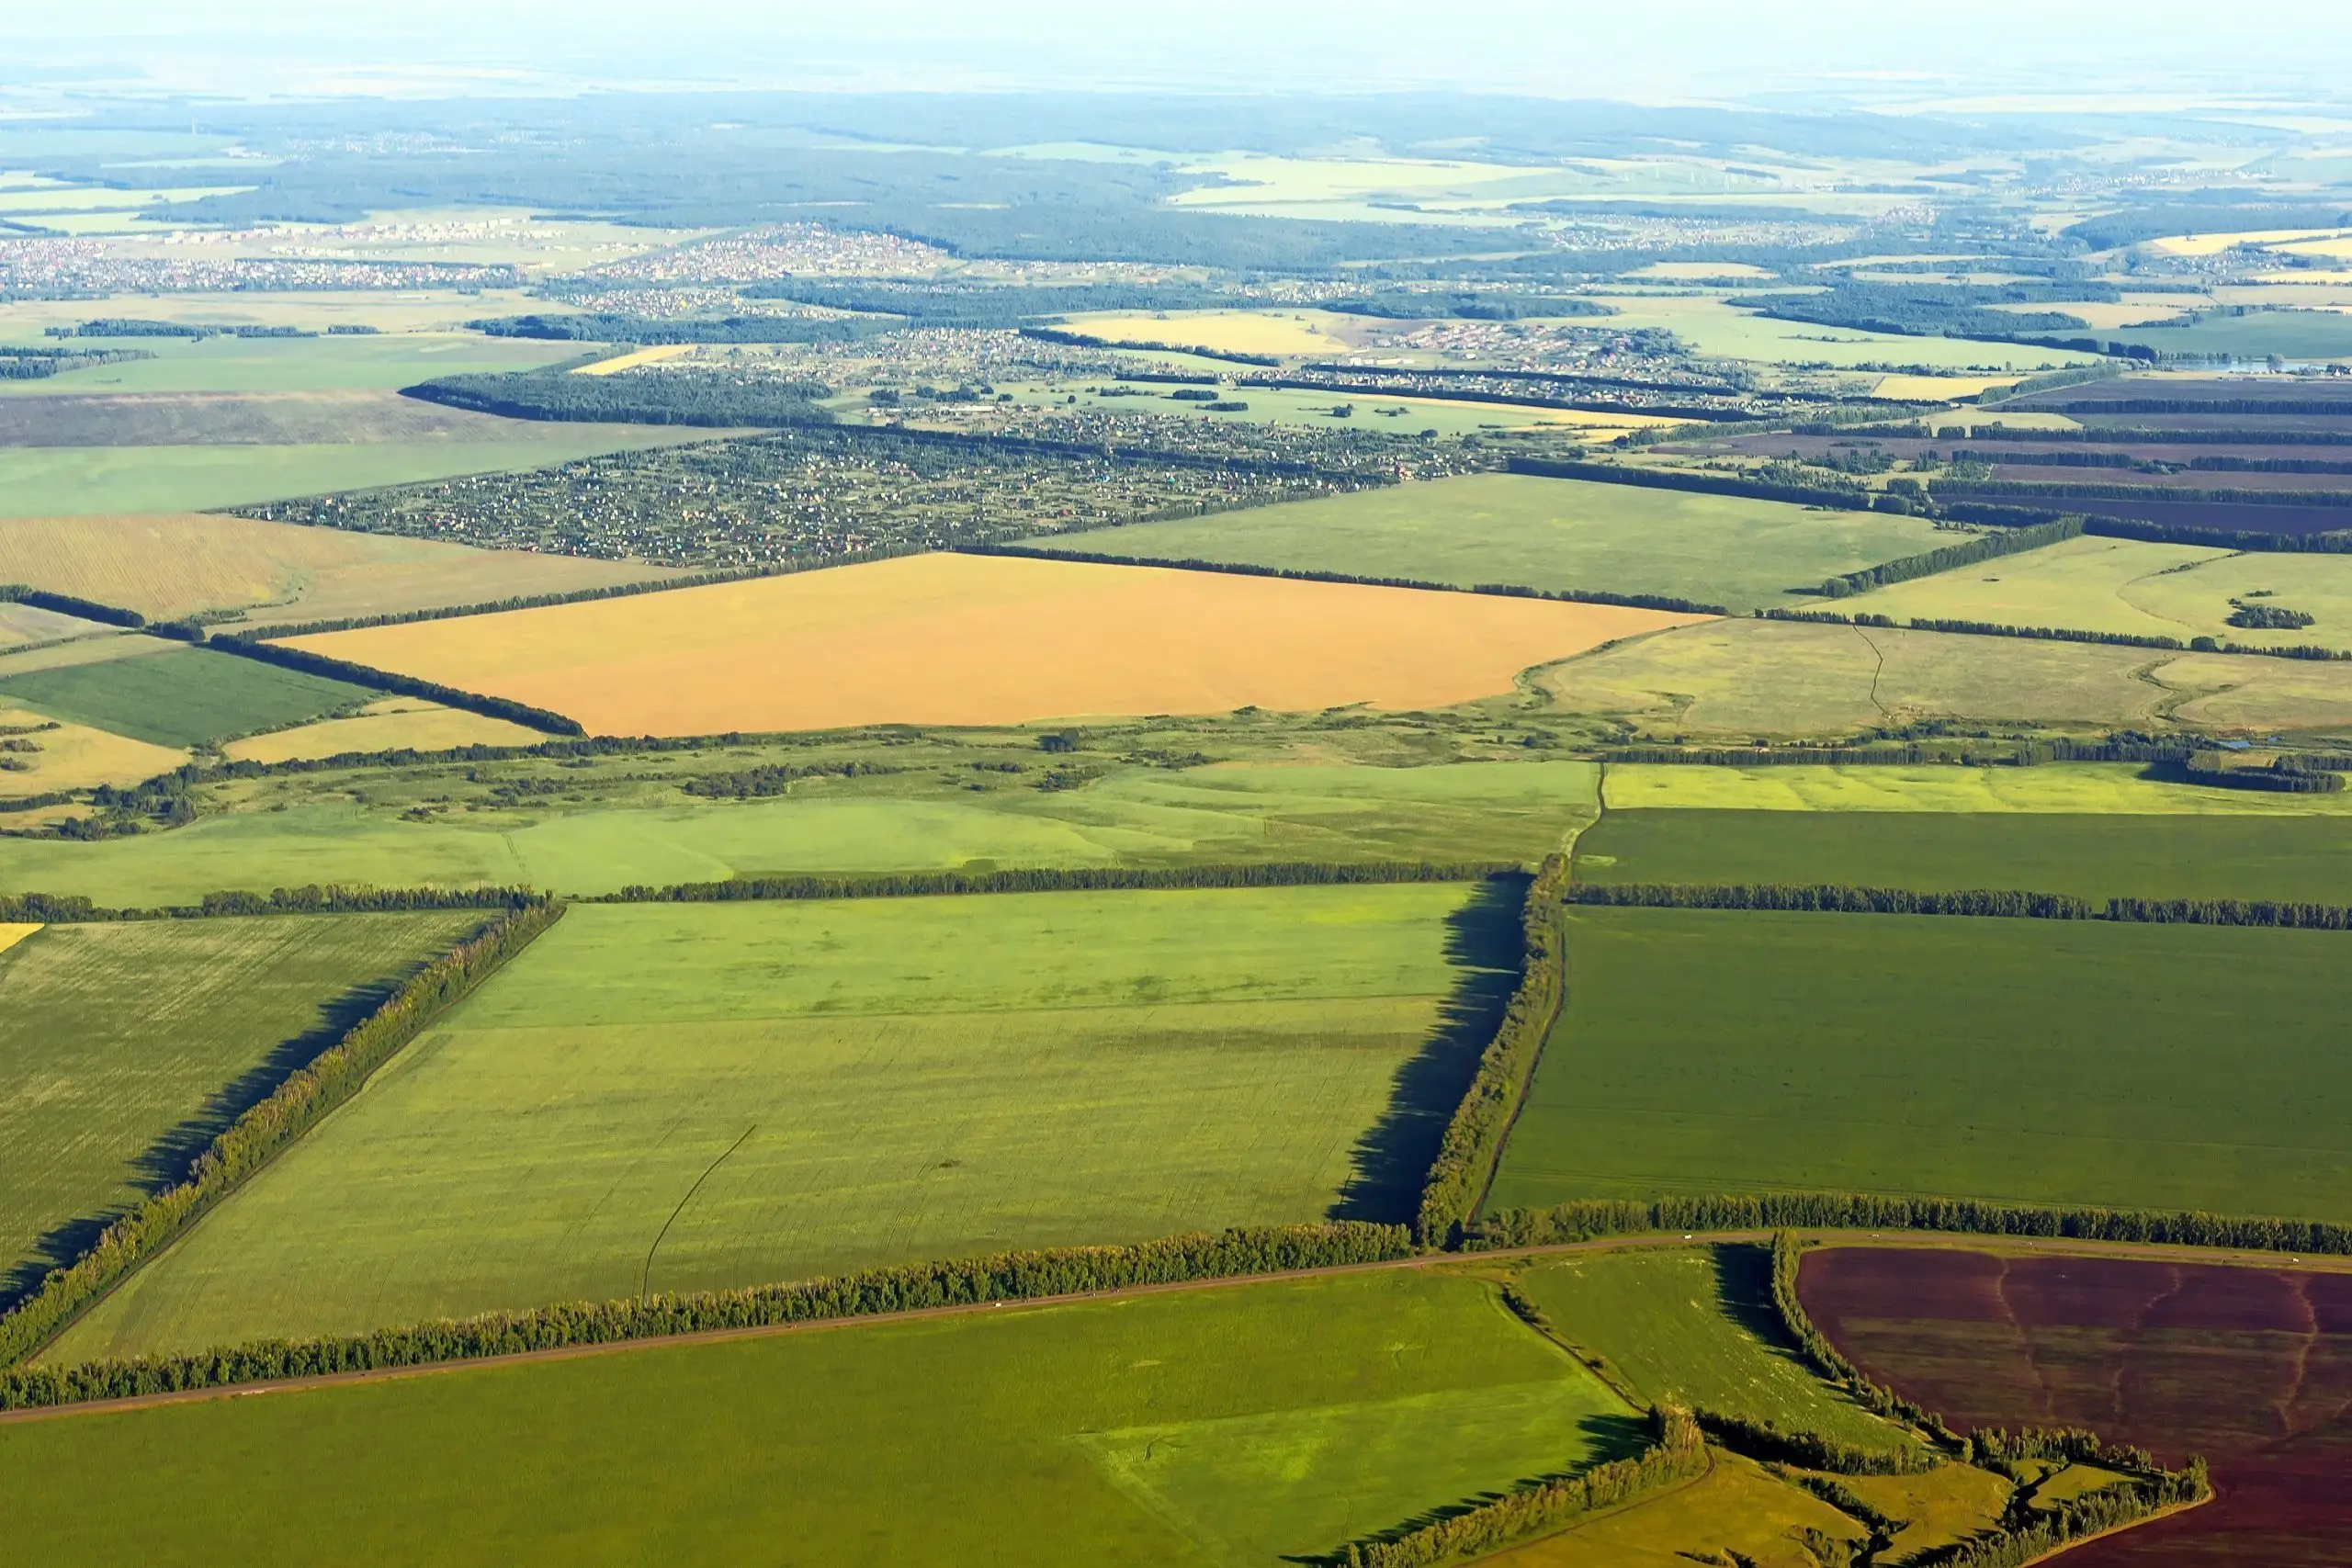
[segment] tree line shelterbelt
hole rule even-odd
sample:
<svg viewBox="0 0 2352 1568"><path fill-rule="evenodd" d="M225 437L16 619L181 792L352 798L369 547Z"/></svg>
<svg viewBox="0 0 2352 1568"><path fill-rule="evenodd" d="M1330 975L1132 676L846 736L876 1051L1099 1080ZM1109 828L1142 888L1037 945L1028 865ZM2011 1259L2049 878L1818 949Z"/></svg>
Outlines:
<svg viewBox="0 0 2352 1568"><path fill-rule="evenodd" d="M1192 449L1125 450L1114 444L1057 444L907 429L832 426L783 430L759 436L600 457L522 473L481 476L234 509L244 516L474 545L725 570L837 561L888 551L950 547L1227 510L1395 481L1397 459L1375 438L1334 446L1329 462L1306 463L1250 456L1205 440Z"/></svg>
<svg viewBox="0 0 2352 1568"><path fill-rule="evenodd" d="M2352 907L2260 900L2111 898L2099 905L2075 896L2021 890L1930 891L1837 885L1575 884L1561 890L1563 903L1578 906L1708 910L2003 918L2338 931L2352 930Z"/></svg>

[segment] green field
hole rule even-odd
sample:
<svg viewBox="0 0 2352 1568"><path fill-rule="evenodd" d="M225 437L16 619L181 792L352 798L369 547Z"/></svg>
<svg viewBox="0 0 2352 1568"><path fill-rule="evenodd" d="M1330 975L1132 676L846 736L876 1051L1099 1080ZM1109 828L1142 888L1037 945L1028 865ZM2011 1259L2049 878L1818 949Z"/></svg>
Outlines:
<svg viewBox="0 0 2352 1568"><path fill-rule="evenodd" d="M2352 558L2308 553L2283 563L2278 556L2086 536L2037 550L1874 591L1840 604L1840 610L1907 618L1943 618L2187 638L2206 635L2257 646L2310 644L2352 649ZM2258 600L2312 614L2315 625L2297 631L2250 630L2229 626L2233 599L2257 594Z"/></svg>
<svg viewBox="0 0 2352 1568"><path fill-rule="evenodd" d="M2227 733L2330 730L2352 723L2352 667L2247 656L2170 654L2143 649L1736 619L1702 624L1604 648L1542 670L1534 681L1565 711L1621 716L1643 735L1740 739L1762 736L1818 739L1926 718L2152 729L2175 722Z"/></svg>
<svg viewBox="0 0 2352 1568"><path fill-rule="evenodd" d="M1630 486L1484 473L1193 519L1091 531L1070 540L1072 550L1162 559L1194 558L1460 584L1501 583L1542 589L1660 594L1727 606L1736 612L1788 602L1787 590L1937 547L1931 524L1882 513L1815 511L1790 504Z"/></svg>
<svg viewBox="0 0 2352 1568"><path fill-rule="evenodd" d="M618 1353L274 1396L0 1427L0 1464L12 1522L54 1563L212 1564L231 1540L241 1562L601 1564L739 1561L842 1563L1265 1565L1318 1551L1524 1477L1572 1469L1628 1448L1632 1421L1603 1387L1501 1311L1485 1283L1412 1269Z"/></svg>
<svg viewBox="0 0 2352 1568"><path fill-rule="evenodd" d="M2127 344L2149 347L2166 355L2221 355L2258 358L2274 355L2288 358L2352 358L2352 315L2325 310L2263 311L2242 317L2212 317L2188 327L2124 329L2107 335Z"/></svg>
<svg viewBox="0 0 2352 1568"><path fill-rule="evenodd" d="M530 469L655 441L616 437L607 426L569 432L562 425L519 426L516 439L498 441L413 441L277 446L64 446L0 448L0 518L197 511L487 472Z"/></svg>
<svg viewBox="0 0 2352 1568"><path fill-rule="evenodd" d="M1537 1265L1519 1276L1518 1286L1569 1343L1605 1360L1608 1376L1646 1405L1670 1400L1877 1450L1890 1450L1905 1442L1898 1428L1875 1417L1811 1371L1780 1325L1770 1296L1769 1254L1760 1246L1725 1246L1595 1252Z"/></svg>
<svg viewBox="0 0 2352 1568"><path fill-rule="evenodd" d="M2352 795L2291 795L2215 787L2146 776L2151 770L2141 764L2062 763L2022 768L1881 764L1736 766L1611 763L1604 788L1610 812L1663 810L1871 813L2039 813L2066 816L2340 816L2352 812Z"/></svg>
<svg viewBox="0 0 2352 1568"><path fill-rule="evenodd" d="M481 919L444 913L248 919L48 927L0 953L0 1145L9 1151L0 1168L0 1301L93 1240L98 1224L135 1202L158 1180L172 1181L209 1137L294 1066L323 1049L385 984Z"/></svg>
<svg viewBox="0 0 2352 1568"><path fill-rule="evenodd" d="M2352 901L2352 816L2148 816L2026 813L1616 810L1577 842L1577 876L1590 882L1843 884L1921 889L2023 888L2103 899L2113 897L2273 899L2335 904Z"/></svg>
<svg viewBox="0 0 2352 1568"><path fill-rule="evenodd" d="M1506 884L1005 896L819 903L582 906L375 1079L365 1095L311 1134L68 1334L61 1357L207 1345L267 1334L347 1330L537 1303L738 1285L1019 1247L1137 1239L1230 1224L1409 1214L1443 1122L1514 978L1517 896Z"/></svg>
<svg viewBox="0 0 2352 1568"><path fill-rule="evenodd" d="M185 747L310 720L337 708L371 700L378 694L366 688L239 658L187 648L153 656L78 664L0 677L0 697L43 713L161 745Z"/></svg>
<svg viewBox="0 0 2352 1568"><path fill-rule="evenodd" d="M300 391L336 389L395 389L431 378L459 374L518 370L573 358L582 352L579 344L481 337L472 333L402 333L285 339L236 338L126 340L117 345L146 349L154 358L102 365L40 379L0 381L0 397L103 393Z"/></svg>
<svg viewBox="0 0 2352 1568"><path fill-rule="evenodd" d="M1571 1198L1810 1189L2352 1219L2352 1124L2341 1113L2352 1069L2335 1042L2351 990L2343 932L2012 919L1577 908L1569 912L1569 1001L1507 1149L1492 1206L1541 1206Z"/></svg>
<svg viewBox="0 0 2352 1568"><path fill-rule="evenodd" d="M1161 865L1238 861L1408 859L1538 861L1596 815L1596 767L1572 761L1415 767L1233 765L1190 769L1123 767L1079 790L977 792L933 778L872 780L877 794L829 793L823 780L789 797L739 802L688 800L666 787L639 804L575 806L533 798L517 809L405 819L411 806L445 792L434 776L374 770L333 777L333 796L255 795L240 809L167 832L95 842L0 838L0 890L74 891L116 905L193 897L209 890L312 881L440 886L528 885L582 894L767 872L842 872L1110 864ZM623 757L617 771L639 772L643 760Z"/></svg>

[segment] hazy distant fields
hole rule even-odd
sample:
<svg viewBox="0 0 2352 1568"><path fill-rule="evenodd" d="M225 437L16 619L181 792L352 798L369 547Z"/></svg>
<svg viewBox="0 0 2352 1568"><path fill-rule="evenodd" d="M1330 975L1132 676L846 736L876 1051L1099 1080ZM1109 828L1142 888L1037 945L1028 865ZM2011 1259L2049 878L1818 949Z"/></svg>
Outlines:
<svg viewBox="0 0 2352 1568"><path fill-rule="evenodd" d="M1197 519L1142 524L1090 532L1066 541L1068 549L1153 559L1198 559L1457 584L1509 584L1554 592L1580 589L1662 595L1725 605L1736 613L1789 602L1786 590L1937 547L1937 532L1925 521L1866 512L1825 513L1790 504L1640 487L1483 473Z"/></svg>
<svg viewBox="0 0 2352 1568"><path fill-rule="evenodd" d="M167 512L156 514L21 519L0 525L0 578L135 610L158 620L206 610L252 609L252 620L264 623L372 615L569 591L662 577L666 569L572 557L472 549L465 546L299 526L237 516Z"/></svg>
<svg viewBox="0 0 2352 1568"><path fill-rule="evenodd" d="M1516 906L1475 884L1000 897L841 902L576 907L504 974L401 1056L369 1089L67 1334L61 1357L201 1347L268 1334L343 1331L544 1302L737 1285L1016 1247L1129 1240L1222 1224L1317 1220L1336 1210L1393 1219L1409 1212L1442 1122L1506 988ZM1427 1052L1428 1102L1398 1075Z"/></svg>

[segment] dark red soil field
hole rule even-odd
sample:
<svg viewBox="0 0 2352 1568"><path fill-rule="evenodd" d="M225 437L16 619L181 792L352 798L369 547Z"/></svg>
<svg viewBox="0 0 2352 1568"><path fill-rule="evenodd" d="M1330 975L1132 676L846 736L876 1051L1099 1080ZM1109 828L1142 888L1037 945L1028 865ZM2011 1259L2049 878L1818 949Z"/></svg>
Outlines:
<svg viewBox="0 0 2352 1568"><path fill-rule="evenodd" d="M1959 1249L1830 1247L1807 1255L1798 1292L1816 1325L1860 1369L1958 1427L2076 1426L2150 1449L2173 1464L2198 1451L2211 1462L2218 1497L2209 1505L2068 1552L2067 1568L2188 1568L2192 1563L2302 1568L2352 1564L2352 1275L2100 1258L2010 1257Z"/></svg>

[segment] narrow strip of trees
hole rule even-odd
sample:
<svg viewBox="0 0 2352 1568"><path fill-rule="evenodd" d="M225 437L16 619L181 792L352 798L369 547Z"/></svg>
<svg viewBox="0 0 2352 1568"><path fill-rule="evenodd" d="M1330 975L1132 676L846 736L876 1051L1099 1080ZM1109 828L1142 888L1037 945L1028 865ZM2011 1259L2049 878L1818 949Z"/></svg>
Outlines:
<svg viewBox="0 0 2352 1568"><path fill-rule="evenodd" d="M1303 1225L1243 1227L1126 1245L1009 1252L976 1258L888 1267L802 1282L687 1294L656 1294L595 1303L578 1303L415 1325L361 1335L259 1341L187 1355L14 1368L0 1374L0 1410L438 1363L719 1330L733 1330L1395 1260L1411 1255L1412 1240L1407 1227L1350 1221Z"/></svg>
<svg viewBox="0 0 2352 1568"><path fill-rule="evenodd" d="M561 904L544 900L510 910L408 979L375 1010L220 1134L194 1160L184 1181L142 1201L107 1227L84 1255L51 1274L0 1320L0 1366L15 1366L35 1351L175 1236L360 1089L370 1076L445 1010L490 976L562 915ZM7 1403L26 1374L12 1371L0 1385L0 1404Z"/></svg>
<svg viewBox="0 0 2352 1568"><path fill-rule="evenodd" d="M1511 869L1501 863L1448 863L1370 861L1351 863L1278 862L1165 867L1068 867L1011 868L989 872L922 872L842 877L792 875L752 877L658 887L634 884L615 894L581 898L580 902L701 902L818 900L1037 892L1231 888L1476 881Z"/></svg>
<svg viewBox="0 0 2352 1568"><path fill-rule="evenodd" d="M1566 939L1560 914L1561 897L1570 888L1571 865L1566 856L1548 856L1528 884L1523 905L1521 976L1496 1034L1485 1051L1472 1082L1450 1121L1425 1181L1414 1230L1425 1246L1455 1246L1486 1198L1506 1136L1517 1116L1544 1044L1565 1002L1566 979Z"/></svg>
<svg viewBox="0 0 2352 1568"><path fill-rule="evenodd" d="M140 908L103 908L84 896L33 892L0 896L0 920L56 924L184 919L217 917L473 909L519 910L545 901L545 894L513 886L386 888L366 886L311 885L295 888L215 891L205 894L197 904Z"/></svg>
<svg viewBox="0 0 2352 1568"><path fill-rule="evenodd" d="M1651 1444L1635 1457L1604 1463L1577 1475L1518 1488L1403 1535L1354 1542L1325 1561L1335 1568L1426 1568L1495 1551L1521 1540L1558 1529L1589 1514L1632 1502L1650 1493L1705 1474L1710 1465L1703 1432L1690 1412L1674 1405L1654 1406L1649 1416Z"/></svg>
<svg viewBox="0 0 2352 1568"><path fill-rule="evenodd" d="M397 672L384 671L277 643L259 641L246 636L223 636L211 638L205 646L225 653L366 687L414 696L559 736L585 736L585 728L576 721L560 714L500 697L468 692Z"/></svg>
<svg viewBox="0 0 2352 1568"><path fill-rule="evenodd" d="M1826 580L1819 589L1824 597L1840 598L1895 583L1933 575L1994 558L2051 546L2081 536L2085 525L2080 517L2065 517L2055 520L1984 535L1967 542L1905 558Z"/></svg>
<svg viewBox="0 0 2352 1568"><path fill-rule="evenodd" d="M2296 1254L2352 1255L2352 1224L2268 1216L2232 1216L2192 1211L2123 1210L2091 1206L2041 1206L1960 1198L1915 1198L1839 1191L1774 1191L1640 1200L1577 1200L1545 1208L1509 1210L1484 1215L1465 1233L1464 1245L1472 1250L1510 1249L1628 1235L1773 1230L1781 1228L1896 1230L2211 1247Z"/></svg>

